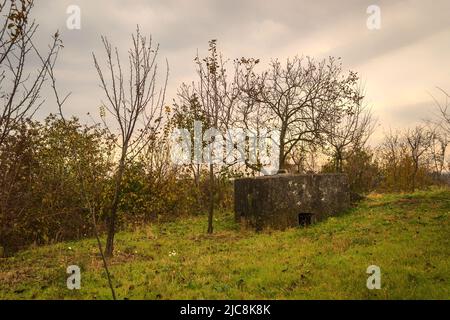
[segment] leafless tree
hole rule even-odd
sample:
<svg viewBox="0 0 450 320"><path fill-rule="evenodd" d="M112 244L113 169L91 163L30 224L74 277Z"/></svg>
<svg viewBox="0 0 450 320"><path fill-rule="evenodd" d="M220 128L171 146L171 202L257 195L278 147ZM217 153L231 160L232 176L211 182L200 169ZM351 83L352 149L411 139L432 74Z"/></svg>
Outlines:
<svg viewBox="0 0 450 320"><path fill-rule="evenodd" d="M217 41L212 39L209 43L209 55L205 58L201 58L197 55L195 59L197 77L197 81L189 85L183 85L179 91L178 95L181 101L188 103L194 98L198 100L199 107L200 107L206 131L203 136L203 140L208 142L207 151L206 153L209 173L209 198L208 221L208 233L213 233L214 196L215 192L215 180L216 168L223 159L217 159L215 154L217 143L216 139L225 134L227 130L233 122L236 107L239 102L239 89L236 83L235 78L229 79L226 67L227 62L217 50Z"/></svg>
<svg viewBox="0 0 450 320"><path fill-rule="evenodd" d="M443 170L446 169L446 160L448 147L450 143L450 96L447 92L440 88L438 88L443 97L443 101L432 96L437 110L437 115L427 121L431 129L432 134L431 153L432 159L434 166L435 173L440 176Z"/></svg>
<svg viewBox="0 0 450 320"><path fill-rule="evenodd" d="M0 146L8 135L23 119L32 117L44 101L40 96L41 88L47 79L49 66L55 63L58 52L62 45L58 32L55 33L48 50L45 54L39 51L38 47L33 43L38 27L37 23L31 19L31 12L34 5L34 0L1 0L0 5L0 98L2 102L0 109ZM31 64L37 57L41 64L36 67Z"/></svg>
<svg viewBox="0 0 450 320"><path fill-rule="evenodd" d="M411 189L415 191L416 185L416 179L419 168L422 158L426 151L428 151L430 147L432 139L432 135L425 126L418 125L412 129L408 129L405 134L404 137L411 158L413 162L413 168L411 180Z"/></svg>
<svg viewBox="0 0 450 320"><path fill-rule="evenodd" d="M108 232L105 252L108 257L112 256L118 206L121 197L123 176L128 162L134 158L155 139L161 126L169 68L167 67L164 83L159 87L157 58L159 49L159 45L154 46L152 39L142 36L138 27L132 38L132 46L128 53L128 81L121 67L121 62L117 48L113 49L111 44L106 37L101 37L106 54L106 66L104 72L98 61L97 57L93 52L93 59L100 81L100 85L106 96L106 102L102 105L114 119L114 126L118 127L120 157L117 166L114 179L115 181L114 192L108 219ZM102 115L103 123L108 127L112 127L105 119Z"/></svg>
<svg viewBox="0 0 450 320"><path fill-rule="evenodd" d="M448 147L450 144L450 139L449 135L446 131L442 130L440 126L435 126L430 129L431 138L430 145L430 152L431 160L433 164L433 170L435 175L439 178L441 177L442 173L446 168L446 158Z"/></svg>
<svg viewBox="0 0 450 320"><path fill-rule="evenodd" d="M315 143L320 136L323 124L329 116L328 111L331 106L342 107L344 102L349 100L356 101L360 100L356 86L358 78L357 74L351 71L346 75L344 75L339 59L331 58L317 62L311 58L296 57L287 60L284 66L277 60L273 60L270 64L269 70L255 76L251 74L243 81L244 85L243 90L248 100L253 102L248 104L253 108L263 108L258 113L264 116L266 125L280 130L279 149L279 163L280 169L285 169L288 156L296 145L302 142Z"/></svg>
<svg viewBox="0 0 450 320"><path fill-rule="evenodd" d="M377 146L376 150L377 158L379 162L381 167L385 171L383 180L390 179L389 183L390 182L397 192L400 190L399 185L399 180L402 175L401 168L401 164L407 153L407 148L400 131L396 130L395 131L390 128L388 132L384 132L384 137L381 143Z"/></svg>
<svg viewBox="0 0 450 320"><path fill-rule="evenodd" d="M301 173L301 174L313 172L317 172L318 168L319 159L320 153L320 149L318 144L314 144L303 141L301 141L293 148L289 156L289 159L292 163L295 169L295 173Z"/></svg>
<svg viewBox="0 0 450 320"><path fill-rule="evenodd" d="M437 88L442 94L444 98L444 101L442 102L437 99L433 96L432 97L437 107L438 112L437 119L437 124L445 131L450 134L450 95L444 90L440 88Z"/></svg>
<svg viewBox="0 0 450 320"><path fill-rule="evenodd" d="M105 184L100 182L95 173L90 171L88 166L82 167L82 163L78 163L77 166L78 177L79 177L81 184L81 190L80 190L87 208L88 209L92 219L93 229L100 255L102 259L103 265L111 292L113 300L116 300L116 296L110 272L103 247L98 230L97 219L98 214L99 216L99 206L97 205L98 199L101 199L102 192L104 192L106 188Z"/></svg>

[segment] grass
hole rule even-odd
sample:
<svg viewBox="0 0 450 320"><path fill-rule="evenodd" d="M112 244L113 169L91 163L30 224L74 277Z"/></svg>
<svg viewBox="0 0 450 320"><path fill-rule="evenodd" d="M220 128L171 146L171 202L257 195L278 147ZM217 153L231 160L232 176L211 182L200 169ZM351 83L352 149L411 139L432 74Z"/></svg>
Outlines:
<svg viewBox="0 0 450 320"><path fill-rule="evenodd" d="M116 255L109 263L118 299L450 299L450 190L433 189L409 194L371 195L348 213L305 228L295 228L285 231L267 231L260 233L240 229L234 222L232 214L221 214L215 221L216 233L210 236L205 234L206 219L202 217L183 219L177 222L146 226L134 232L125 232L117 234ZM94 239L62 243L56 245L29 249L9 258L0 259L0 299L110 299L111 295ZM66 286L66 267L73 264L80 266L82 271L81 290L68 290ZM381 269L382 289L369 291L366 286L368 265L378 265Z"/></svg>

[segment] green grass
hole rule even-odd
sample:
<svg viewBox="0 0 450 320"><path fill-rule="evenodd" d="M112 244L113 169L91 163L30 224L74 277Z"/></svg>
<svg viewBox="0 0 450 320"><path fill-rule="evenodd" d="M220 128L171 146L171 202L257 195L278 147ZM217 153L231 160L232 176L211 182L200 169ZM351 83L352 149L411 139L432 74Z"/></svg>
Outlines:
<svg viewBox="0 0 450 320"><path fill-rule="evenodd" d="M432 189L411 194L372 195L346 214L332 218L307 228L295 228L285 231L268 231L260 233L240 229L234 222L231 214L219 215L215 221L216 233L210 236L205 234L206 219L202 217L185 219L176 222L147 226L134 232L125 232L117 234L116 255L109 263L118 299L450 299L450 190ZM111 295L94 240L88 239L83 241L62 243L56 245L29 249L9 258L0 259L0 299L110 299ZM80 265L82 272L81 290L70 291L66 287L66 267L73 264ZM381 268L382 290L368 290L366 268L374 264Z"/></svg>

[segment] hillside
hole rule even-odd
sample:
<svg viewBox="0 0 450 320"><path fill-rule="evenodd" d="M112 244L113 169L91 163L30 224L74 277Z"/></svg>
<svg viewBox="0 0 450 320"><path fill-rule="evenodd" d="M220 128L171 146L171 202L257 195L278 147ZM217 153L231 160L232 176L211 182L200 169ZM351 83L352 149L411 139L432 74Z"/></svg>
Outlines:
<svg viewBox="0 0 450 320"><path fill-rule="evenodd" d="M298 228L285 231L256 233L242 230L234 223L232 214L217 215L215 235L205 235L206 221L204 217L186 218L176 222L144 227L134 232L122 232L117 235L116 256L111 262L111 269L118 299L361 299L446 299L450 298L450 191L441 188L409 194L372 195L344 215L330 219L307 228ZM110 299L110 293L94 239L29 249L19 253L14 257L0 259L0 299L26 298L31 299ZM73 264L80 265L82 272L81 290L70 291L66 287L66 267ZM382 290L368 290L366 286L368 265L379 265L382 273Z"/></svg>

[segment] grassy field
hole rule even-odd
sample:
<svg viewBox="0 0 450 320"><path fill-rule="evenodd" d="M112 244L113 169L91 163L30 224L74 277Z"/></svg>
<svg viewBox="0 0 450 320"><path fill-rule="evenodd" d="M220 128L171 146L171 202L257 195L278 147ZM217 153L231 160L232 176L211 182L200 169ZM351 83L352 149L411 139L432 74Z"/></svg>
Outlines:
<svg viewBox="0 0 450 320"><path fill-rule="evenodd" d="M110 263L116 294L121 299L450 299L450 190L433 189L412 194L372 195L344 215L330 219L307 228L296 228L285 231L256 233L242 230L234 222L231 213L217 216L215 235L205 235L206 221L204 217L184 219L177 222L148 226L134 232L117 234L117 253ZM19 253L14 257L0 259L0 299L110 299L111 295L94 239L30 249ZM80 266L82 271L81 290L68 290L66 286L66 267L73 264ZM366 268L374 264L381 268L382 289L368 291Z"/></svg>

